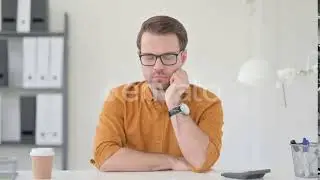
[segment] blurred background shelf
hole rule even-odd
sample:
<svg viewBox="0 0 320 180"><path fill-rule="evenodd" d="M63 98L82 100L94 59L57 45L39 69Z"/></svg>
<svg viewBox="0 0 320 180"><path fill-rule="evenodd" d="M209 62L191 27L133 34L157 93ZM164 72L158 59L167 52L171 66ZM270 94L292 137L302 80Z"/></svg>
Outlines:
<svg viewBox="0 0 320 180"><path fill-rule="evenodd" d="M45 93L63 93L64 90L61 88L53 88L37 89L35 88L29 89L14 87L0 87L0 93L5 94L9 94L26 95L35 95Z"/></svg>
<svg viewBox="0 0 320 180"><path fill-rule="evenodd" d="M61 36L65 36L65 32L18 32L2 31L4 32L0 32L0 38L9 38L26 37L48 37Z"/></svg>
<svg viewBox="0 0 320 180"><path fill-rule="evenodd" d="M43 0L39 1L31 0L31 17L29 30L25 30L27 22L20 24L26 17L17 17L18 5L19 0L1 0L3 10L0 14L2 19L10 19L10 22L1 22L0 31L0 55L3 59L7 55L7 61L3 65L0 58L0 156L15 157L18 161L18 170L31 170L31 164L29 156L31 148L40 147L50 147L54 148L56 156L55 157L54 168L64 170L68 169L68 57L69 51L68 46L69 18L68 13L63 13L63 30L59 31L50 31L48 26L49 22L49 14L48 0ZM50 74L50 83L47 85L24 87L17 84L13 83L12 79L16 80L16 74L25 84L30 79L29 76L22 76L28 65L30 67L29 59L34 60L37 67L34 71L37 76L42 73ZM20 138L14 138L10 139L8 134L4 137L4 133L9 133L13 133L6 128L15 128L15 135L19 134ZM50 59L47 63L48 69L39 71L39 63L43 63L44 59ZM20 112L13 113L9 110L13 105L18 108ZM42 83L47 80L39 76L36 80ZM19 118L19 127L11 123ZM61 76L53 76L53 67L57 72ZM28 7L22 6L26 11L24 15L28 15ZM21 49L18 49L10 43L21 46ZM30 48L30 42L33 42L35 46ZM43 48L42 44L44 42L48 44ZM23 60L16 62L17 57ZM7 50L2 50L5 45ZM41 126L36 123L41 121ZM34 53L34 56L30 56L30 53ZM21 72L15 71L21 68ZM26 61L28 54L30 57ZM40 132L38 127L42 128ZM37 17L33 17L36 13ZM36 18L36 22L32 21ZM15 58L15 62L11 61ZM21 77L29 77L24 79ZM57 122L53 121L57 118ZM52 128L44 130L44 128Z"/></svg>

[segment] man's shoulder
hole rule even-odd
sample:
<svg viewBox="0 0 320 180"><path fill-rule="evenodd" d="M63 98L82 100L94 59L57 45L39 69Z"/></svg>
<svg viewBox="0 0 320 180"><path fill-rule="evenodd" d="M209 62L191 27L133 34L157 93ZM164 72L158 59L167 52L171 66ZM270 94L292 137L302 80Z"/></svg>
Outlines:
<svg viewBox="0 0 320 180"><path fill-rule="evenodd" d="M145 86L145 81L132 81L134 82L124 83L119 85L112 88L111 93L116 97L119 99L124 99L126 98L135 96L140 95L140 94Z"/></svg>
<svg viewBox="0 0 320 180"><path fill-rule="evenodd" d="M213 93L215 92L207 88L198 86L198 85L191 84L189 90L188 96L186 97L191 98L186 101L192 110L194 114L194 117L201 117L204 112L212 112L214 113L221 112L222 114L223 104L219 96L219 94Z"/></svg>
<svg viewBox="0 0 320 180"><path fill-rule="evenodd" d="M205 87L202 87L194 84L190 84L189 93L188 91L189 95L188 97L192 99L192 101L197 101L207 103L212 103L216 102L216 103L221 101L218 95L214 92Z"/></svg>

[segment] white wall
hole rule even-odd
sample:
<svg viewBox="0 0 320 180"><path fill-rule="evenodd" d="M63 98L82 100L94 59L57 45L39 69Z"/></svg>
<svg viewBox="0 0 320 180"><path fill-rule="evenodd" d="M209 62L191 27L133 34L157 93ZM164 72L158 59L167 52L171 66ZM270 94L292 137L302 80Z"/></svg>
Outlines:
<svg viewBox="0 0 320 180"><path fill-rule="evenodd" d="M70 14L70 51L69 68L70 96L69 165L71 169L86 169L92 166L87 162L91 158L92 150L92 140L104 97L109 89L118 84L141 79L141 75L135 45L136 35L143 20L150 16L157 14L167 14L179 18L185 25L189 34L190 42L188 46L189 54L189 60L186 66L191 80L214 90L224 101L225 114L224 141L223 152L217 167L226 168L240 168L254 166L266 166L272 168L291 168L291 156L288 144L291 138L302 139L303 135L317 141L317 116L315 84L310 83L312 78L299 80L287 89L288 107L284 108L282 102L281 90L273 87L267 87L263 90L244 87L234 83L240 66L247 60L250 51L248 41L249 37L248 30L249 26L248 7L243 1L227 0L211 0L187 1L177 0L149 1L145 0L135 1L128 1L120 0L116 1L98 0L93 1L81 0L52 0L51 8L52 29L59 29L62 25L62 15L65 10ZM297 0L269 0L264 3L265 23L263 31L263 51L265 59L276 69L290 66L298 68L304 68L309 53L316 50L317 37L316 14L316 0L305 1ZM259 144L252 149L267 147L261 151L262 159L258 164L251 164L247 162L251 157L250 152L252 141ZM259 127L255 131L252 127ZM89 73L88 68L93 69Z"/></svg>
<svg viewBox="0 0 320 180"><path fill-rule="evenodd" d="M233 85L239 89L229 91L224 93L227 112L226 118L227 124L226 123L225 148L224 155L221 159L222 164L227 165L234 159L230 166L241 167L241 163L250 157L250 155L240 156L249 150L254 141L258 145L251 148L256 149L263 148L261 161L253 162L252 166L256 166L286 168L291 168L291 156L288 144L291 138L295 138L300 140L305 136L317 141L317 108L316 79L317 75L307 78L300 78L287 88L287 99L288 107L284 109L281 90L268 86L263 90L243 88ZM263 56L270 64L275 69L288 67L301 68L305 68L307 63L308 56L312 54L314 59L309 61L317 62L317 57L313 54L317 49L317 34L316 1L295 1L282 0L280 1L264 1L263 35L262 42L263 51ZM246 96L252 98L252 101L247 101L247 106L245 103ZM251 112L254 114L249 117L244 113ZM258 127L257 132L251 127Z"/></svg>

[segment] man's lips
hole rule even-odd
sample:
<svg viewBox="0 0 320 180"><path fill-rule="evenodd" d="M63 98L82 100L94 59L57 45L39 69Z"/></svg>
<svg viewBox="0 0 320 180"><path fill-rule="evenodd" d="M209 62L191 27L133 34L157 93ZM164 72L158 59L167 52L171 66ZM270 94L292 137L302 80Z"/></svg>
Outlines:
<svg viewBox="0 0 320 180"><path fill-rule="evenodd" d="M153 78L163 79L167 79L167 77L165 76L153 76Z"/></svg>

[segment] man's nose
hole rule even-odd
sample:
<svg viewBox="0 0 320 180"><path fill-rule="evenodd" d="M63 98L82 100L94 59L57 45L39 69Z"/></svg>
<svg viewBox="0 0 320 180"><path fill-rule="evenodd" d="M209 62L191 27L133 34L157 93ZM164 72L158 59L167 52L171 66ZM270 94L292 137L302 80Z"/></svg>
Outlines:
<svg viewBox="0 0 320 180"><path fill-rule="evenodd" d="M157 57L154 67L154 69L163 69L164 67L164 66L160 58L161 57Z"/></svg>

